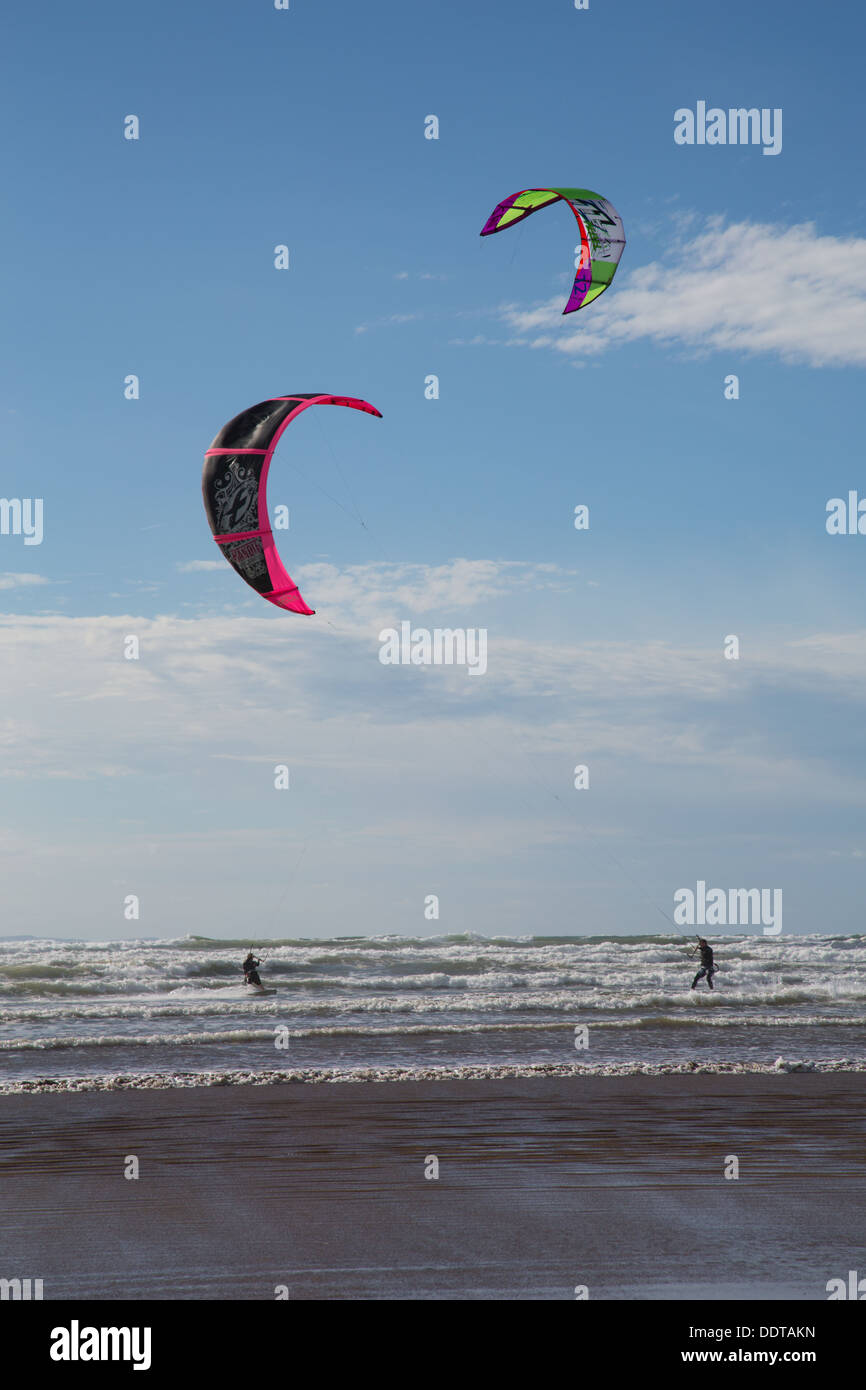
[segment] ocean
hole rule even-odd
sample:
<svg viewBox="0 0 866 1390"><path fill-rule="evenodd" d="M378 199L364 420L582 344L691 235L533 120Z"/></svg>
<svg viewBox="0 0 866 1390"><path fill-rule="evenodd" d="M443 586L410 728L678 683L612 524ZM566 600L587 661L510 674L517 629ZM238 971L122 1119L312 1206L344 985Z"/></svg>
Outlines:
<svg viewBox="0 0 866 1390"><path fill-rule="evenodd" d="M712 994L704 981L689 989L696 967L681 936L539 938L489 939L473 936L290 939L256 944L263 983L277 994L258 996L243 984L241 962L251 943L199 937L100 942L5 938L0 943L0 1088L12 1090L51 1080L180 1084L224 1075L265 1078L272 1072L330 1073L325 1079L483 1074L485 1069L588 1068L606 1073L705 1066L748 1070L785 1064L866 1066L866 936L734 937L713 941L718 969Z"/></svg>

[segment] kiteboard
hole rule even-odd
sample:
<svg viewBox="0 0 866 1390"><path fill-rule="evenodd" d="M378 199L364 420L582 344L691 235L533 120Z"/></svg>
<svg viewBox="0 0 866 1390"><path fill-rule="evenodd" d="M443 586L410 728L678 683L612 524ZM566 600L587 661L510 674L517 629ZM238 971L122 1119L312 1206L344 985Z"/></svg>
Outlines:
<svg viewBox="0 0 866 1390"><path fill-rule="evenodd" d="M252 986L248 986L254 996L270 995L275 995L278 991L273 988L258 987Z"/></svg>

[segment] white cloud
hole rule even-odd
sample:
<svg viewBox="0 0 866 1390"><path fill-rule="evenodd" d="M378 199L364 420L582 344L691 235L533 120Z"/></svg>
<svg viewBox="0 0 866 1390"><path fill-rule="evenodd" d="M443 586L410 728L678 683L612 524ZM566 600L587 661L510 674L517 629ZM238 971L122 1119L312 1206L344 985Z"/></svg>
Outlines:
<svg viewBox="0 0 866 1390"><path fill-rule="evenodd" d="M203 572L225 570L225 560L197 560L199 561L178 562L176 567L180 573Z"/></svg>
<svg viewBox="0 0 866 1390"><path fill-rule="evenodd" d="M396 326L416 321L424 317L419 313L395 313L374 321L370 324L357 325L354 333L359 334L367 332L372 328Z"/></svg>
<svg viewBox="0 0 866 1390"><path fill-rule="evenodd" d="M4 572L0 574L0 590L7 590L26 587L45 585L51 582L48 578L35 574Z"/></svg>
<svg viewBox="0 0 866 1390"><path fill-rule="evenodd" d="M581 747L648 763L701 761L725 767L732 747L746 750L745 762L772 756L774 728L757 723L730 737L720 730L718 711L735 702L809 697L857 703L866 677L866 644L863 633L825 634L753 647L748 664L725 662L716 651L671 646L660 642L561 641L490 630L488 674L472 681L461 668L425 670L383 667L378 660L378 631L405 619L429 625L478 625L479 605L560 586L576 573L550 564L460 559L437 566L382 563L339 571L327 564L306 567L326 619L291 619L264 607L248 616L194 618L3 616L0 620L6 690L0 736L0 776L118 777L134 770L156 776L219 754L259 761L275 757L288 730L299 762L351 764L365 759L356 738L362 723L371 763L408 760L421 748L439 747L443 760L460 728L469 739L484 728L523 738L536 751L570 756L577 726ZM124 641L132 633L140 640L140 660L124 660Z"/></svg>
<svg viewBox="0 0 866 1390"><path fill-rule="evenodd" d="M544 564L495 560L473 560L458 558L438 566L408 563L360 565L341 569L327 563L309 564L298 569L298 586L316 594L316 600L334 627L349 635L363 625L390 625L395 621L438 612L444 621L454 609L469 609L507 594L518 584L525 588L549 589L576 572ZM472 611L463 621L472 626Z"/></svg>
<svg viewBox="0 0 866 1390"><path fill-rule="evenodd" d="M441 282L452 278L448 275L443 273L416 272L414 278L426 281L436 281ZM411 278L409 272L405 271L395 273L394 278L398 280L407 280Z"/></svg>
<svg viewBox="0 0 866 1390"><path fill-rule="evenodd" d="M788 362L820 366L866 366L866 238L820 235L811 222L788 227L742 222L728 225L718 218L705 219L699 231L679 214L679 234L665 259L631 269L627 251L613 286L592 307L563 319L560 295L536 309L524 310L511 306L500 310L501 317L535 346L575 355L596 355L613 346L644 339L691 348L773 354Z"/></svg>
<svg viewBox="0 0 866 1390"><path fill-rule="evenodd" d="M645 928L645 906L597 856L598 843L622 843L630 866L648 833L667 858L651 868L662 887L700 875L704 846L745 842L765 853L813 843L816 812L836 813L832 844L847 849L845 830L864 797L858 766L838 736L844 706L856 730L866 666L864 633L823 634L751 648L749 662L727 663L714 651L655 643L566 640L516 635L506 622L512 596L566 582L575 573L552 565L459 559L444 565L316 566L322 617L296 620L264 605L241 616L0 617L5 693L0 719L0 774L4 787L0 842L8 915L25 931L111 935L123 930L122 895L140 892L146 911L141 931L237 931L237 924L271 912L284 895L305 932L411 930L427 892L442 890L453 929L531 929L510 905L520 895L560 931L569 928L555 874L571 874L584 911L612 912L611 927ZM384 667L378 660L378 624L403 617L431 625L477 624L477 604L495 602L505 619L490 631L488 673L473 680L461 669ZM572 791L572 768L584 760L592 767L592 797ZM809 833L787 834L785 817L801 806L810 808ZM273 766L285 762L292 769L289 793L274 792ZM128 635L140 639L140 660L123 659ZM597 899L583 877L589 869L599 878Z"/></svg>

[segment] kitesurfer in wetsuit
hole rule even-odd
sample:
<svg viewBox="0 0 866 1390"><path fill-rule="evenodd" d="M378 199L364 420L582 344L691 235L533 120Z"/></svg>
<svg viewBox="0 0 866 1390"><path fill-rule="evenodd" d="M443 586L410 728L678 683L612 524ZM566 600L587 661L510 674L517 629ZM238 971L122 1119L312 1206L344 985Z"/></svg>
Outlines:
<svg viewBox="0 0 866 1390"><path fill-rule="evenodd" d="M698 938L698 945L691 953L692 957L700 950L701 967L694 979L691 988L695 989L700 979L706 976L709 988L713 990L713 975L715 971L713 950L704 938Z"/></svg>
<svg viewBox="0 0 866 1390"><path fill-rule="evenodd" d="M261 981L256 968L262 962L254 957L252 947L250 951L243 963L243 967L246 984L250 984L262 988Z"/></svg>

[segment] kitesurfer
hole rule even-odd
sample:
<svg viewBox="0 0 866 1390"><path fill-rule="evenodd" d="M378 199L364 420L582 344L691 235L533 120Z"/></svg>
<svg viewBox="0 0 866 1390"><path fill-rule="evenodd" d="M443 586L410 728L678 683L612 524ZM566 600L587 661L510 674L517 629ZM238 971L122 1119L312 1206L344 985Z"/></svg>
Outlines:
<svg viewBox="0 0 866 1390"><path fill-rule="evenodd" d="M243 963L243 968L246 984L252 985L262 988L261 981L256 968L260 965L261 961L255 958L251 947L248 955Z"/></svg>
<svg viewBox="0 0 866 1390"><path fill-rule="evenodd" d="M714 953L705 938L698 938L698 944L690 954L691 958L700 950L701 967L693 980L691 988L695 989L700 979L706 976L709 988L713 990L713 976L715 972L714 959Z"/></svg>

